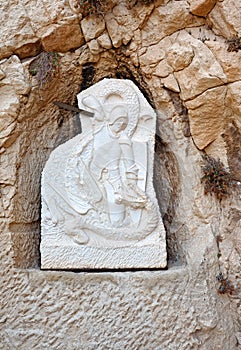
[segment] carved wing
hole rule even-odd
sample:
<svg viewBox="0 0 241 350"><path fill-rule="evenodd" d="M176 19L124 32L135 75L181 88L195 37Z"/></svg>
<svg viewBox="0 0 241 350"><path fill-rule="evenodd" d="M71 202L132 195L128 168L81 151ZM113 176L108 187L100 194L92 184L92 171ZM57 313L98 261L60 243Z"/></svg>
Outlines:
<svg viewBox="0 0 241 350"><path fill-rule="evenodd" d="M91 142L86 145L86 147L82 147L82 152L77 146L75 151L72 155L68 161L66 168L65 180L66 192L68 199L68 201L73 209L77 212L81 214L85 214L91 209L95 209L95 204L99 202L102 198L102 194L99 187L90 172L89 173L88 164L91 158L91 152L92 144Z"/></svg>

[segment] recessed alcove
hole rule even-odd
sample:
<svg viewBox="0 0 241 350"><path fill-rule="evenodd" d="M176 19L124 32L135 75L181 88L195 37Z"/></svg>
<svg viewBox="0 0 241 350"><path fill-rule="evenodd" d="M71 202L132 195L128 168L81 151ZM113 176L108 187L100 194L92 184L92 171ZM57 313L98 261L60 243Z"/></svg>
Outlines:
<svg viewBox="0 0 241 350"><path fill-rule="evenodd" d="M40 264L40 255L39 251L40 237L40 183L42 170L48 158L51 151L64 142L81 132L79 117L77 113L59 108L54 105L53 101L67 102L72 105L76 105L76 96L79 91L106 77L106 70L101 61L97 64L91 63L84 65L82 70L73 68L72 75L66 76L66 81L62 78L59 86L53 81L48 89L52 89L50 98L47 90L42 92L41 100L36 90L32 97L33 110L28 111L21 122L20 127L21 133L17 140L20 150L18 157L17 184L17 193L13 201L12 221L9 226L12 238L14 253L14 263L16 268L38 268ZM154 185L161 212L167 232L168 252L169 264L180 264L185 261L177 238L174 233L169 238L169 226L175 213L175 206L178 201L178 165L174 154L163 141L159 131L156 140L154 174ZM155 102L146 83L138 70L121 63L116 68L114 60L111 72L107 76L129 79L135 83L155 109Z"/></svg>

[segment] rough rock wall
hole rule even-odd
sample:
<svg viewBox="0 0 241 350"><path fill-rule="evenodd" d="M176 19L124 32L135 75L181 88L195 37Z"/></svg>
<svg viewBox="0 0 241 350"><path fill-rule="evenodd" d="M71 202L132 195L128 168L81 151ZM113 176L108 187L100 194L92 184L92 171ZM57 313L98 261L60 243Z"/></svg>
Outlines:
<svg viewBox="0 0 241 350"><path fill-rule="evenodd" d="M0 147L1 165L0 169L1 267L0 349L161 349L235 350L241 347L240 263L241 255L240 221L241 167L240 139L241 119L240 99L241 87L240 46L241 26L241 6L237 0L196 0L190 1L158 0L146 6L143 1L113 1L105 13L89 16L80 12L81 8L75 0L11 0L0 3L0 11L3 16L0 29ZM39 245L40 181L41 171L51 151L59 144L72 137L81 130L77 114L60 109L52 103L58 101L74 105L77 93L105 77L129 78L138 85L158 113L155 180L161 212L166 226L169 258L168 271L151 271L100 273L49 272L39 270ZM229 168L236 185L228 198L219 201L210 195L204 195L203 186L200 182L202 157L204 153L221 159ZM29 69L34 59L43 51L56 51L60 53L58 73L42 89L38 89L36 77L31 75ZM215 278L221 271L234 287L233 293L217 293L221 283Z"/></svg>

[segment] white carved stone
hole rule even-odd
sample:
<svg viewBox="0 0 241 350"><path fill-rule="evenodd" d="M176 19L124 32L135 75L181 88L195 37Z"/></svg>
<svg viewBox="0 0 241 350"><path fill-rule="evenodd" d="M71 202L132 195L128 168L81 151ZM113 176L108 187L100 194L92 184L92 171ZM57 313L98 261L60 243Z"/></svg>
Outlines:
<svg viewBox="0 0 241 350"><path fill-rule="evenodd" d="M42 176L41 265L42 269L116 269L139 268L166 268L166 251L165 232L158 206L153 186L153 169L156 116L154 111L136 86L130 80L105 79L77 95L79 108L92 113L92 116L81 112L82 133L55 149L46 164Z"/></svg>

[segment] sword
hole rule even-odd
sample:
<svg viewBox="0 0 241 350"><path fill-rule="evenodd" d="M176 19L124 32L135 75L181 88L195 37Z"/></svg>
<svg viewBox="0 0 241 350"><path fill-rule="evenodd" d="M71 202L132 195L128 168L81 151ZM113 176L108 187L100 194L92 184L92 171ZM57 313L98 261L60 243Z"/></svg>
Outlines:
<svg viewBox="0 0 241 350"><path fill-rule="evenodd" d="M94 115L94 113L81 109L78 108L68 104L56 101L55 101L52 103L60 108L71 111L74 111L75 112L84 114L90 117L93 117Z"/></svg>

